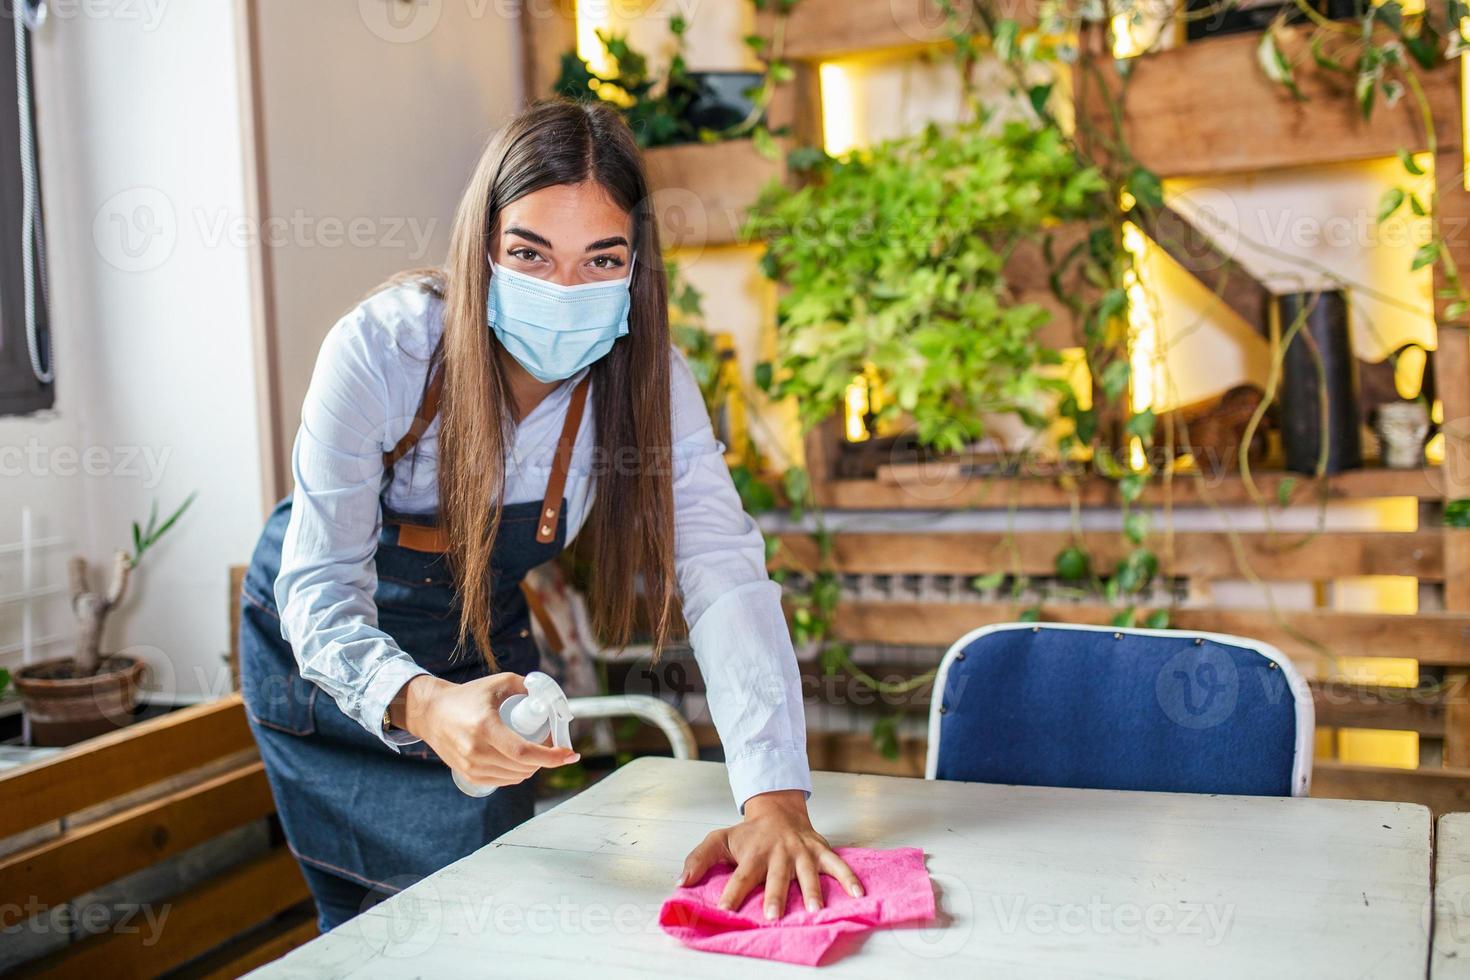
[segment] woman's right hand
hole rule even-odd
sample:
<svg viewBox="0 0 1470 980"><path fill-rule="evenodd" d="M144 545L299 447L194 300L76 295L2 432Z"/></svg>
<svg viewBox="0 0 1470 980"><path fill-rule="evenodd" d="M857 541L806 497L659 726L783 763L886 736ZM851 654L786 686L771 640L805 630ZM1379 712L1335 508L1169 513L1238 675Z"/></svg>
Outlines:
<svg viewBox="0 0 1470 980"><path fill-rule="evenodd" d="M534 743L523 738L503 722L498 711L505 700L516 694L526 694L524 679L515 673L501 672L459 685L427 674L416 676L405 685L391 712L395 724L424 740L452 770L480 785L506 786L522 782L538 769L574 763L581 757L574 750Z"/></svg>

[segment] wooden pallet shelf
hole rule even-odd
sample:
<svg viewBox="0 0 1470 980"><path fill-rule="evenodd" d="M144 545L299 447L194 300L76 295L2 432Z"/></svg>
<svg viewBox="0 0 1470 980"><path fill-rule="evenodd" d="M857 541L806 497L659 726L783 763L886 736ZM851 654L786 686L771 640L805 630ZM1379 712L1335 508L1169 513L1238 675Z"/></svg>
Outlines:
<svg viewBox="0 0 1470 980"><path fill-rule="evenodd" d="M1260 35L1252 33L1210 39L1132 59L1123 124L1124 137L1135 159L1164 177L1252 173L1273 169L1393 157L1401 148L1415 153L1428 148L1416 112L1380 107L1368 122L1363 119L1353 96L1352 79L1315 69L1309 57L1297 57L1297 80L1306 101L1298 100L1265 77L1254 56ZM1452 61L1420 76L1434 116L1441 151L1460 146L1459 63ZM1097 82L1080 77L1077 92L1079 110L1104 132L1112 132ZM1309 30L1291 27L1282 32L1285 48L1292 57L1305 54ZM1123 85L1115 72L1103 81L1116 93Z"/></svg>
<svg viewBox="0 0 1470 980"><path fill-rule="evenodd" d="M1304 670L1321 656L1317 643L1339 657L1411 657L1428 666L1470 666L1470 613L1422 613L1407 615L1310 610L1282 611L1279 616L1263 609L1180 606L1170 610L1173 629L1225 633L1259 640L1277 646ZM834 615L834 638L845 642L913 646L946 647L967 632L985 624L1016 621L1022 608L1021 603L876 600L846 601L839 602ZM1044 621L1096 625L1107 625L1118 610L1100 603L1044 603L1039 613Z"/></svg>
<svg viewBox="0 0 1470 980"><path fill-rule="evenodd" d="M644 152L650 189L660 227L660 243L664 249L687 249L749 243L741 231L747 210L767 184L784 179L786 142L778 141L782 156L774 161L758 152L752 139L706 144L688 144L652 149Z"/></svg>
<svg viewBox="0 0 1470 980"><path fill-rule="evenodd" d="M880 52L893 52L930 46L947 39L945 14L937 0L802 0L791 13L786 26L784 56L795 60L822 61ZM758 29L767 37L771 36L774 15L764 14L758 20Z"/></svg>
<svg viewBox="0 0 1470 980"><path fill-rule="evenodd" d="M822 505L841 510L964 510L982 508L1004 509L1014 504L1030 509L1064 509L1071 506L1073 494L1052 475L1006 477L972 472L970 464L950 458L929 463L899 463L880 466L874 479L826 479L817 490ZM1313 506L1324 496L1330 500L1397 498L1441 499L1444 493L1442 475L1438 467L1409 470L1374 468L1349 471L1319 480L1304 475L1278 471L1253 472L1252 478L1257 494L1271 510L1281 507L1279 493L1285 483L1287 506ZM1256 499L1239 473L1210 476L1176 473L1167 489L1159 480L1150 481L1139 501L1144 505L1203 506L1256 505ZM1116 481L1090 475L1077 481L1077 500L1082 507L1117 507L1121 502Z"/></svg>
<svg viewBox="0 0 1470 980"><path fill-rule="evenodd" d="M1364 575L1412 576L1427 581L1444 580L1443 541L1439 531L1295 533L1245 532L1236 533L1188 531L1150 537L1165 574L1216 579L1242 578L1233 549L1237 543L1256 574L1267 581L1321 580ZM832 535L831 567L838 572L860 574L930 574L971 576L997 572L1042 575L1054 574L1056 555L1075 542L1069 531L865 533L845 532ZM776 534L780 547L771 565L799 571L819 567L818 543L809 533ZM1124 556L1129 547L1118 532L1084 532L1083 541L1098 568L1109 568Z"/></svg>

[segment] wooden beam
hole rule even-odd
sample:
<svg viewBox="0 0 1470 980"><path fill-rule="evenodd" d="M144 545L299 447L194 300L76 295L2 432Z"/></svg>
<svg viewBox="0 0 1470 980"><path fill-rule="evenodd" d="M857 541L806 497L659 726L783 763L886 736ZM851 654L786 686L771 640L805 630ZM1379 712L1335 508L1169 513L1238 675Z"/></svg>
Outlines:
<svg viewBox="0 0 1470 980"><path fill-rule="evenodd" d="M521 1L519 11L522 78L522 101L526 104L552 96L552 88L560 72L560 60L563 53L576 50L576 0L537 0L533 2Z"/></svg>
<svg viewBox="0 0 1470 980"><path fill-rule="evenodd" d="M1321 611L1283 611L1279 619L1266 610L1218 608L1177 608L1170 610L1172 628L1186 631L1217 632L1249 638L1274 645L1295 661L1305 663L1321 656L1319 645L1339 657L1411 657L1427 665L1470 665L1470 614L1430 613L1407 615ZM983 625L1016 621L1021 609L1021 603L965 602L913 602L886 600L844 600L837 605L834 615L834 638L851 643L946 647L969 631ZM1055 603L1041 607L1042 621L1106 625L1117 610L1097 603Z"/></svg>
<svg viewBox="0 0 1470 980"><path fill-rule="evenodd" d="M747 211L768 183L780 181L785 175L784 157L788 147L784 141L779 142L781 156L774 161L759 154L752 140L733 140L712 144L688 144L650 149L644 152L650 189L660 227L660 245L665 249L692 249L709 245L750 244L754 241L741 232Z"/></svg>
<svg viewBox="0 0 1470 980"><path fill-rule="evenodd" d="M145 977L159 976L230 940L247 926L254 926L310 898L294 857L284 846L212 878L169 901L169 912L158 936L143 928L99 934L27 966L28 971L54 978Z"/></svg>
<svg viewBox="0 0 1470 980"><path fill-rule="evenodd" d="M1071 506L1072 493L1061 485L1053 463L1038 464L1037 475L1006 477L973 472L975 464L962 456L925 463L892 463L878 466L875 479L834 480L828 490L837 509L919 510L1005 508L1014 502L1028 509L1064 509ZM1314 506L1324 497L1329 500L1411 497L1423 500L1441 500L1444 485L1439 467L1410 470L1371 468L1348 471L1318 480L1304 475L1277 471L1253 472L1256 496L1275 509L1284 495L1288 506ZM1259 505L1238 472L1206 475L1175 474L1166 487L1162 479L1150 479L1139 499L1143 505L1204 506ZM1116 508L1121 502L1116 481L1085 475L1076 480L1079 506Z"/></svg>
<svg viewBox="0 0 1470 980"><path fill-rule="evenodd" d="M268 816L275 808L261 762L257 762L80 827L70 827L58 837L0 859L0 896L29 905L51 906L73 898L249 822ZM0 922L0 926L14 926L15 922Z"/></svg>
<svg viewBox="0 0 1470 980"><path fill-rule="evenodd" d="M1177 532L1167 541L1157 534L1150 538L1166 574L1217 579L1243 579L1233 549L1236 540L1255 575L1267 580L1325 580L1358 575L1398 575L1434 581L1443 580L1443 540L1438 531L1395 532L1336 532L1320 535L1288 533L1242 532L1232 536L1223 532ZM976 575L999 571L1038 575L1054 573L1056 556L1075 542L1068 531L1030 531L1011 534L1000 532L839 533L832 536L832 567L846 573ZM780 548L771 564L775 568L814 569L819 565L816 540L809 534L792 532L776 535ZM1111 568L1129 548L1118 533L1087 532L1082 540L1099 570Z"/></svg>
<svg viewBox="0 0 1470 980"><path fill-rule="evenodd" d="M47 760L0 774L0 838L14 834L254 746L238 693L213 702L193 706L92 739Z"/></svg>
<svg viewBox="0 0 1470 980"><path fill-rule="evenodd" d="M1352 79L1316 69L1306 52L1310 28L1287 28L1280 32L1305 100L1300 101L1266 78L1256 62L1257 33L1221 37L1131 59L1122 123L1125 141L1136 160L1163 177L1260 172L1271 169L1392 157L1402 148L1416 153L1428 147L1416 113L1401 105L1394 110L1382 105L1365 122L1354 98ZM1081 137L1101 156L1107 153L1091 133L1113 134L1104 91L1119 93L1124 84L1108 59L1097 60L1098 76L1082 72L1076 81ZM1458 61L1453 61L1420 75L1433 114L1441 151L1460 146Z"/></svg>
<svg viewBox="0 0 1470 980"><path fill-rule="evenodd" d="M1272 294L1262 282L1251 275L1234 257L1223 252L1208 235L1201 232L1187 218L1171 208L1165 206L1156 213L1138 209L1131 215L1144 233L1185 272L1201 284L1215 299L1263 336L1269 336L1269 318Z"/></svg>
<svg viewBox="0 0 1470 980"><path fill-rule="evenodd" d="M280 958L292 950L315 938L319 933L313 907L309 904L299 910L286 912L277 919L234 940L190 966L188 973L197 980L234 980L261 966Z"/></svg>
<svg viewBox="0 0 1470 980"><path fill-rule="evenodd" d="M1470 809L1470 769L1405 769L1347 764L1323 759L1314 765L1311 795L1315 797L1416 803L1429 807L1435 815Z"/></svg>
<svg viewBox="0 0 1470 980"><path fill-rule="evenodd" d="M942 6L935 0L803 0L795 6L786 25L784 56L796 60L819 61L884 51L899 51L930 46L945 41L949 35ZM771 36L774 14L763 14L758 21L758 29L766 36Z"/></svg>

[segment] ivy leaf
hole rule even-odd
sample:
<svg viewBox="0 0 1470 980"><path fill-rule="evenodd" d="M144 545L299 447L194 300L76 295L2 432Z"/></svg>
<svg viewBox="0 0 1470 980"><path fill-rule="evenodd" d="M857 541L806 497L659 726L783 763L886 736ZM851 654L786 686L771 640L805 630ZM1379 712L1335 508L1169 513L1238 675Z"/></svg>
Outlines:
<svg viewBox="0 0 1470 980"><path fill-rule="evenodd" d="M1128 540L1134 544L1143 544L1148 532L1150 523L1147 512L1139 510L1130 510L1124 520L1124 533Z"/></svg>
<svg viewBox="0 0 1470 980"><path fill-rule="evenodd" d="M1264 32L1256 50L1258 63L1268 79L1281 85L1291 92L1294 97L1300 100L1305 98L1296 83L1290 62L1281 50L1273 27Z"/></svg>
<svg viewBox="0 0 1470 980"><path fill-rule="evenodd" d="M1446 320L1453 321L1457 321L1465 318L1466 314L1470 312L1470 302L1462 301L1457 301L1447 305L1444 311L1444 316Z"/></svg>
<svg viewBox="0 0 1470 980"><path fill-rule="evenodd" d="M751 133L753 146L762 157L773 162L781 160L781 149L769 130L766 126L757 126Z"/></svg>
<svg viewBox="0 0 1470 980"><path fill-rule="evenodd" d="M987 592L998 588L1002 583L1006 574L1002 572L994 572L972 578L969 584L974 591L981 592Z"/></svg>
<svg viewBox="0 0 1470 980"><path fill-rule="evenodd" d="M1028 98L1034 112L1039 116L1045 115L1046 107L1054 87L1051 83L1031 86L1028 90Z"/></svg>
<svg viewBox="0 0 1470 980"><path fill-rule="evenodd" d="M1355 94L1362 116L1366 119L1371 117L1377 85L1376 72L1360 70L1355 82Z"/></svg>
<svg viewBox="0 0 1470 980"><path fill-rule="evenodd" d="M1443 522L1445 526L1458 529L1470 528L1470 499L1460 498L1446 503L1443 514Z"/></svg>
<svg viewBox="0 0 1470 980"><path fill-rule="evenodd" d="M1326 51L1324 44L1324 36L1320 35L1314 35L1311 44L1311 54L1316 65L1325 70L1344 73L1348 72L1348 68Z"/></svg>
<svg viewBox="0 0 1470 980"><path fill-rule="evenodd" d="M1164 630L1169 628L1171 620L1170 614L1167 609L1159 609L1151 613L1145 620L1144 625L1146 628Z"/></svg>
<svg viewBox="0 0 1470 980"><path fill-rule="evenodd" d="M1120 495L1124 501L1131 503L1140 498L1147 482L1147 476L1141 473L1128 473L1120 478L1119 483Z"/></svg>
<svg viewBox="0 0 1470 980"><path fill-rule="evenodd" d="M769 394L773 382L774 370L771 361L760 361L754 367L754 381L758 389Z"/></svg>
<svg viewBox="0 0 1470 980"><path fill-rule="evenodd" d="M1116 627L1128 627L1132 625L1135 608L1131 606L1116 613L1110 621L1110 625Z"/></svg>
<svg viewBox="0 0 1470 980"><path fill-rule="evenodd" d="M890 760L897 759L899 755L899 746L896 727L897 721L896 716L886 716L876 720L873 725L872 738L873 743L882 756Z"/></svg>
<svg viewBox="0 0 1470 980"><path fill-rule="evenodd" d="M1041 608L1038 606L1031 606L1021 611L1018 615L1018 622L1036 622L1040 621L1041 615Z"/></svg>
<svg viewBox="0 0 1470 980"><path fill-rule="evenodd" d="M1416 194L1410 194L1408 198L1411 210L1416 216L1421 217L1427 216L1428 212L1425 206Z"/></svg>
<svg viewBox="0 0 1470 980"><path fill-rule="evenodd" d="M1398 209L1405 199L1405 193L1402 188L1394 187L1386 190L1380 200L1377 216L1377 220L1380 224L1385 221Z"/></svg>
<svg viewBox="0 0 1470 980"><path fill-rule="evenodd" d="M997 56L1003 61L1010 61L1015 51L1015 44L1019 31L1019 25L1016 20L1007 18L997 22L992 35L992 45Z"/></svg>
<svg viewBox="0 0 1470 980"><path fill-rule="evenodd" d="M1055 560L1055 566L1058 577L1065 581L1078 581L1086 578L1089 573L1090 564L1089 555L1080 547L1073 545L1059 552Z"/></svg>
<svg viewBox="0 0 1470 980"><path fill-rule="evenodd" d="M1142 440L1147 441L1151 439L1156 427L1156 416L1153 410L1149 408L1130 416L1125 426L1125 431L1130 435L1138 437Z"/></svg>
<svg viewBox="0 0 1470 980"><path fill-rule="evenodd" d="M1276 492L1276 496L1278 504L1283 507L1287 506L1290 500L1291 495L1296 485L1296 477L1287 476L1281 479L1277 486Z"/></svg>
<svg viewBox="0 0 1470 980"><path fill-rule="evenodd" d="M1426 173L1408 150L1401 148L1397 151L1398 159L1405 171L1409 174L1415 176L1422 176Z"/></svg>
<svg viewBox="0 0 1470 980"><path fill-rule="evenodd" d="M1428 242L1416 250L1411 266L1411 271L1416 271L1435 262L1439 256L1439 242Z"/></svg>
<svg viewBox="0 0 1470 980"><path fill-rule="evenodd" d="M1106 396L1110 399L1117 399L1126 388L1130 375L1131 368L1127 360L1115 360L1104 369L1101 381Z"/></svg>
<svg viewBox="0 0 1470 980"><path fill-rule="evenodd" d="M1144 167L1135 167L1130 173L1127 180L1127 188L1139 205L1148 210L1158 210L1163 207L1164 201L1162 183L1156 174Z"/></svg>

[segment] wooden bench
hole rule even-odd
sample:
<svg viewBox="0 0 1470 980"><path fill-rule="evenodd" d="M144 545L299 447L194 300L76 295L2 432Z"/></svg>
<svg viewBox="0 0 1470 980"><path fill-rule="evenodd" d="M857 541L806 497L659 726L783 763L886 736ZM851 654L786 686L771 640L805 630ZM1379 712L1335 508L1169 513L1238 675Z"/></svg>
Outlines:
<svg viewBox="0 0 1470 980"><path fill-rule="evenodd" d="M158 864L242 827L267 821L276 809L237 693L219 700L186 708L88 741L44 761L0 775L0 927L11 928L126 876ZM261 831L266 843L225 869L153 904L166 913L155 930L119 926L71 941L22 967L27 973L60 976L152 977L176 969L189 976L235 977L282 954L316 935L314 911L304 880L273 823Z"/></svg>

